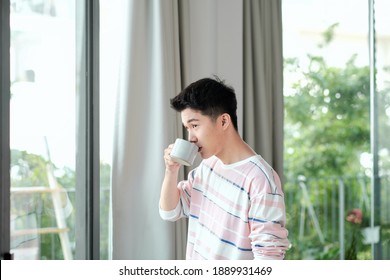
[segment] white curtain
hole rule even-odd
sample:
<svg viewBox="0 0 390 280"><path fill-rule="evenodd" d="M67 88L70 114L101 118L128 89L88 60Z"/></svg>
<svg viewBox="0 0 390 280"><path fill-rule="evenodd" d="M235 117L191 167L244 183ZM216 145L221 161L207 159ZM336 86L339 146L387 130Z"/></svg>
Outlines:
<svg viewBox="0 0 390 280"><path fill-rule="evenodd" d="M158 205L161 185L164 172L163 151L168 144L174 141L179 125L177 115L169 106L169 99L178 93L181 87L180 76L178 29L178 11L177 0L153 1L125 1L126 19L125 46L121 61L122 66L120 77L119 93L115 115L115 120L112 171L112 259L168 259L183 258L182 251L186 241L182 239L183 234L176 231L176 224L163 221L159 216Z"/></svg>

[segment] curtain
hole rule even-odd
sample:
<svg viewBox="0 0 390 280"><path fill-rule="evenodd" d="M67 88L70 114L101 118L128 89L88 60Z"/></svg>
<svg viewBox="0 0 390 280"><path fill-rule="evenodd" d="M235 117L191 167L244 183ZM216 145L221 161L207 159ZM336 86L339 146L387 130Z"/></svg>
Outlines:
<svg viewBox="0 0 390 280"><path fill-rule="evenodd" d="M178 7L177 0L133 1L125 1L126 17L126 38L121 63L120 77L115 118L113 149L112 178L112 259L182 259L186 240L186 228L184 222L172 223L164 221L160 218L158 209L159 203L160 189L165 169L163 158L163 151L179 134L180 125L177 114L169 107L169 100L179 92L181 87L178 24Z"/></svg>
<svg viewBox="0 0 390 280"><path fill-rule="evenodd" d="M244 140L270 163L282 178L283 166L283 63L282 36L282 5L281 0L270 1L268 0L249 0L251 1L244 1L244 68L243 72L244 80L244 92L243 96L244 102L244 115L243 136Z"/></svg>

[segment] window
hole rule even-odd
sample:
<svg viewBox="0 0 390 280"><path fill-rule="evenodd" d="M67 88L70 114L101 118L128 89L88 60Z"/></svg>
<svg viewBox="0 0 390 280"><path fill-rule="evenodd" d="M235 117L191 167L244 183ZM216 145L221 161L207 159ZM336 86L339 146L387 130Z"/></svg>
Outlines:
<svg viewBox="0 0 390 280"><path fill-rule="evenodd" d="M2 37L1 94L2 101L1 180L1 199L2 203L1 228L1 258L9 258L12 254L15 259L91 259L99 258L99 203L99 86L99 51L99 1L47 1L43 0L33 1L1 1L2 17L1 33ZM6 67L9 60L11 67Z"/></svg>
<svg viewBox="0 0 390 280"><path fill-rule="evenodd" d="M294 259L347 259L351 258L366 259L388 259L389 227L388 209L390 194L388 158L389 146L384 137L389 130L388 102L389 98L389 73L384 70L390 63L387 25L389 20L381 11L390 10L385 1L375 1L376 43L375 49L377 78L376 82L377 94L380 100L375 109L371 110L370 76L372 72L370 65L369 32L369 3L365 1L297 1L283 0L285 79L285 186L287 207L289 214L290 235L293 246L287 257ZM346 219L348 212L358 208L363 214L362 220L355 224ZM379 117L379 134L373 134L372 112ZM371 227L374 213L376 217L373 225L381 227L380 239ZM379 161L379 172L374 175L373 165L375 161ZM372 152L372 141L379 143L377 151ZM373 178L378 177L378 183L373 192ZM352 234L357 231L358 242ZM379 156L378 160L373 157L377 152ZM376 203L371 204L372 198Z"/></svg>
<svg viewBox="0 0 390 280"><path fill-rule="evenodd" d="M75 26L76 22L75 1L15 1L11 2L11 61L10 141L11 153L11 251L16 259L73 259L75 244L75 181L76 127L76 45Z"/></svg>

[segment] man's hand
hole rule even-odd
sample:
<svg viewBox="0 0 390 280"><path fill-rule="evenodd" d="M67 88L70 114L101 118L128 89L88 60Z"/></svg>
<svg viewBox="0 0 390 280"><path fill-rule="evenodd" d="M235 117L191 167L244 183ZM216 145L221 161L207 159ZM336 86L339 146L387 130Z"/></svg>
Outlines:
<svg viewBox="0 0 390 280"><path fill-rule="evenodd" d="M170 154L174 145L175 144L170 144L164 151L164 158L166 169L166 171L173 173L178 171L179 170L181 165L178 163L172 160Z"/></svg>

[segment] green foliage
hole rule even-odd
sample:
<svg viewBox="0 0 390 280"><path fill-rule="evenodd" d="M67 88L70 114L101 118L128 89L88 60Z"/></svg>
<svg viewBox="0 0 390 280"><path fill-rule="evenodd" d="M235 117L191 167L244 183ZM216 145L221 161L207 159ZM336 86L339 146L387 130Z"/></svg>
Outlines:
<svg viewBox="0 0 390 280"><path fill-rule="evenodd" d="M350 193L346 207L355 207L355 203L360 199L362 184L366 178L360 180L348 181L346 175L357 178L366 171L360 162L360 154L370 152L370 70L368 66L356 66L356 55L352 55L342 67L329 66L325 58L320 55L307 54L306 65L297 58L285 58L285 72L294 77L294 81L284 98L285 116L284 136L285 152L284 165L286 204L288 211L289 238L293 246L287 254L287 259L339 259L340 250L337 237L339 223L332 223L338 216L338 198L334 195L338 192L339 178L343 177L343 183ZM312 203L325 240L321 242L308 213L308 203ZM332 41L337 23L324 32L323 42L318 45L321 49L328 46ZM310 202L304 200L297 179L302 175L309 179L305 182L308 188Z"/></svg>
<svg viewBox="0 0 390 280"><path fill-rule="evenodd" d="M331 43L334 37L334 31L339 25L339 23L335 23L328 27L328 29L324 32L323 33L323 40L325 40L317 45L319 46L317 47L322 48L326 46Z"/></svg>
<svg viewBox="0 0 390 280"><path fill-rule="evenodd" d="M362 207L366 220L370 217L369 207L362 203L362 197L370 195L369 182L370 169L362 165L360 161L362 154L370 154L370 69L366 66L360 67L356 65L356 55L352 55L342 67L334 67L327 65L324 57L307 54L308 63L305 68L297 58L285 58L285 69L296 77L289 93L285 97L285 155L284 164L286 203L292 248L287 254L287 259L338 259L340 254L338 240L334 238L339 232L338 223L331 229L329 223L338 218L339 199L329 197L329 194L338 193L339 182L342 178L346 194L345 211L357 207ZM390 108L390 85L377 92L378 97L379 133L381 144L379 152L379 167L381 172L383 186L388 186L388 177L384 172L390 170L390 141L387 135L390 135L390 125L388 121L388 112ZM316 214L326 239L322 245L319 241L309 217L305 217L304 235L300 234L301 227L300 218L308 202L302 200L302 192L297 183L297 178L303 174L308 180L310 200L315 207ZM371 248L367 245L357 244L347 226L345 239L346 259L371 259ZM324 47L331 42L332 34L328 34L320 46ZM382 187L384 208L388 202ZM388 246L384 240L382 246ZM383 221L382 226L389 222Z"/></svg>
<svg viewBox="0 0 390 280"><path fill-rule="evenodd" d="M24 229L29 228L29 223L28 218L32 218L34 225L41 228L56 227L55 216L46 209L53 208L50 193L39 193L29 194L16 194L12 195L11 212L15 216L14 220L18 229ZM51 163L40 155L32 154L25 151L11 150L11 187L34 187L39 186L48 187L49 183L47 173L47 166ZM100 204L101 222L101 259L108 259L109 214L110 196L109 190L110 186L111 166L105 163L100 163L100 183L102 190L100 194L101 198ZM45 234L39 235L36 234L13 239L13 245L17 246L30 238L38 241L40 249L40 259L63 259L61 244L58 234ZM74 208L75 206L76 171L67 167L59 168L53 166L56 179L59 185L66 189L71 202ZM69 235L71 242L75 240L75 229L76 211L73 211L67 219L67 224L69 228Z"/></svg>
<svg viewBox="0 0 390 280"><path fill-rule="evenodd" d="M322 57L308 55L309 61L308 69L305 70L301 68L297 59L290 59L285 62L289 64L286 68L298 74L300 78L292 85L293 93L285 97L285 149L287 153L285 157L285 173L288 177L303 174L308 177L329 176L335 176L363 172L360 162L361 153L369 151L370 128L369 105L370 98L369 93L369 67L356 67L355 62L356 57L352 56L343 68L332 67L328 66Z"/></svg>
<svg viewBox="0 0 390 280"><path fill-rule="evenodd" d="M340 259L340 251L339 244L337 243L333 243L326 245L322 251L319 251L315 258L315 259L320 260L336 260Z"/></svg>
<svg viewBox="0 0 390 280"><path fill-rule="evenodd" d="M109 164L100 162L100 185L101 189L100 196L100 236L101 234L100 243L100 259L109 259L109 233L110 227L109 229L110 222L109 224L110 192L110 188L111 184L110 180L111 176L111 167Z"/></svg>
<svg viewBox="0 0 390 280"><path fill-rule="evenodd" d="M41 186L48 186L48 180L46 172L46 168L48 161L41 156L33 154L30 154L25 151L11 150L11 186L18 187Z"/></svg>
<svg viewBox="0 0 390 280"><path fill-rule="evenodd" d="M13 193L11 196L11 214L15 223L17 230L22 230L36 228L45 228L56 227L53 211L53 204L50 193L30 193ZM25 151L15 150L11 150L11 188L20 187L49 187L49 182L47 173L50 162L40 155L32 154ZM20 237L13 240L13 246L17 248L27 241L36 242L39 249L40 259L63 259L60 240L58 234L47 234L41 235L35 234ZM58 173L62 174L56 178L58 182L65 183L66 187L70 187L74 188L74 172L68 168ZM71 219L75 217L71 215L68 219L68 224L72 231L74 223ZM55 166L54 171L60 171Z"/></svg>
<svg viewBox="0 0 390 280"><path fill-rule="evenodd" d="M62 186L65 188L69 189L73 189L75 188L76 176L75 171L67 167L63 167L59 172L57 170L56 178L57 182Z"/></svg>

